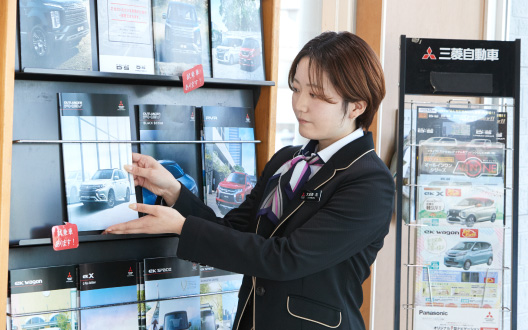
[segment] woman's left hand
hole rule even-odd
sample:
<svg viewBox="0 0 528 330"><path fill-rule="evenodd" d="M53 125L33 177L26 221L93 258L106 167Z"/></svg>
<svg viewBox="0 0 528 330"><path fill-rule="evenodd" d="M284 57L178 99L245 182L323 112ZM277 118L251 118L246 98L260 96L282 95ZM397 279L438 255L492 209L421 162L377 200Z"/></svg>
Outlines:
<svg viewBox="0 0 528 330"><path fill-rule="evenodd" d="M154 234L171 233L180 234L182 229L185 218L177 211L171 207L156 205L152 205L137 203L128 205L130 208L139 212L146 213L147 215L137 219L113 225L107 228L102 234L138 234L142 233L147 234Z"/></svg>

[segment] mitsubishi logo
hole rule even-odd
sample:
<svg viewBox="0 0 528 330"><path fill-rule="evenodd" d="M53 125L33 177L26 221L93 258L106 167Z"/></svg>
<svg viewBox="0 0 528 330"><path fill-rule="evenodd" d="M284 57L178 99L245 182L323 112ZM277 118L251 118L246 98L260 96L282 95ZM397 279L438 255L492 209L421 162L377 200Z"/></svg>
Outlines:
<svg viewBox="0 0 528 330"><path fill-rule="evenodd" d="M427 54L424 54L422 58L423 60L428 59L436 60L436 57L433 53L432 55L432 50L430 46L427 50Z"/></svg>

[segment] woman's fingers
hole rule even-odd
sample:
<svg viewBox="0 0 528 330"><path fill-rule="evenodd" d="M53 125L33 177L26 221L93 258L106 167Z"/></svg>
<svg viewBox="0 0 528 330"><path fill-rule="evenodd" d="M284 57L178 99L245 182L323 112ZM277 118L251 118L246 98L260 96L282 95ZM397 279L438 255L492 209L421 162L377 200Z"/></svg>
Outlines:
<svg viewBox="0 0 528 330"><path fill-rule="evenodd" d="M109 227L101 234L129 234L146 233L148 226L148 221L147 216L141 218L118 224Z"/></svg>

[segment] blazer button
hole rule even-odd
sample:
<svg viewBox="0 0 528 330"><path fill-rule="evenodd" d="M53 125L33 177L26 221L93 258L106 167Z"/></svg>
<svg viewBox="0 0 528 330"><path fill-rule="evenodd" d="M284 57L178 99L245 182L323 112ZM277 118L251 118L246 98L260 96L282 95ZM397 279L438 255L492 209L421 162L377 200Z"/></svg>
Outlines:
<svg viewBox="0 0 528 330"><path fill-rule="evenodd" d="M262 287L257 287L255 292L257 292L255 293L259 296L263 296L265 293L265 289Z"/></svg>

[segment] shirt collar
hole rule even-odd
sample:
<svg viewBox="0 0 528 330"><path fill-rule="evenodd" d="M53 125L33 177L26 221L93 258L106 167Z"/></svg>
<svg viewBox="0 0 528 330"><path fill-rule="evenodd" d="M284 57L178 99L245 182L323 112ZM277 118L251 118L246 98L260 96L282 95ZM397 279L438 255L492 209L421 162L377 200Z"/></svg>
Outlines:
<svg viewBox="0 0 528 330"><path fill-rule="evenodd" d="M326 163L333 155L343 147L353 141L359 138L364 136L364 132L361 126L354 131L348 135L335 142L321 151L318 151L317 153L321 159ZM303 147L304 150L307 145L311 143L314 140L309 140Z"/></svg>

